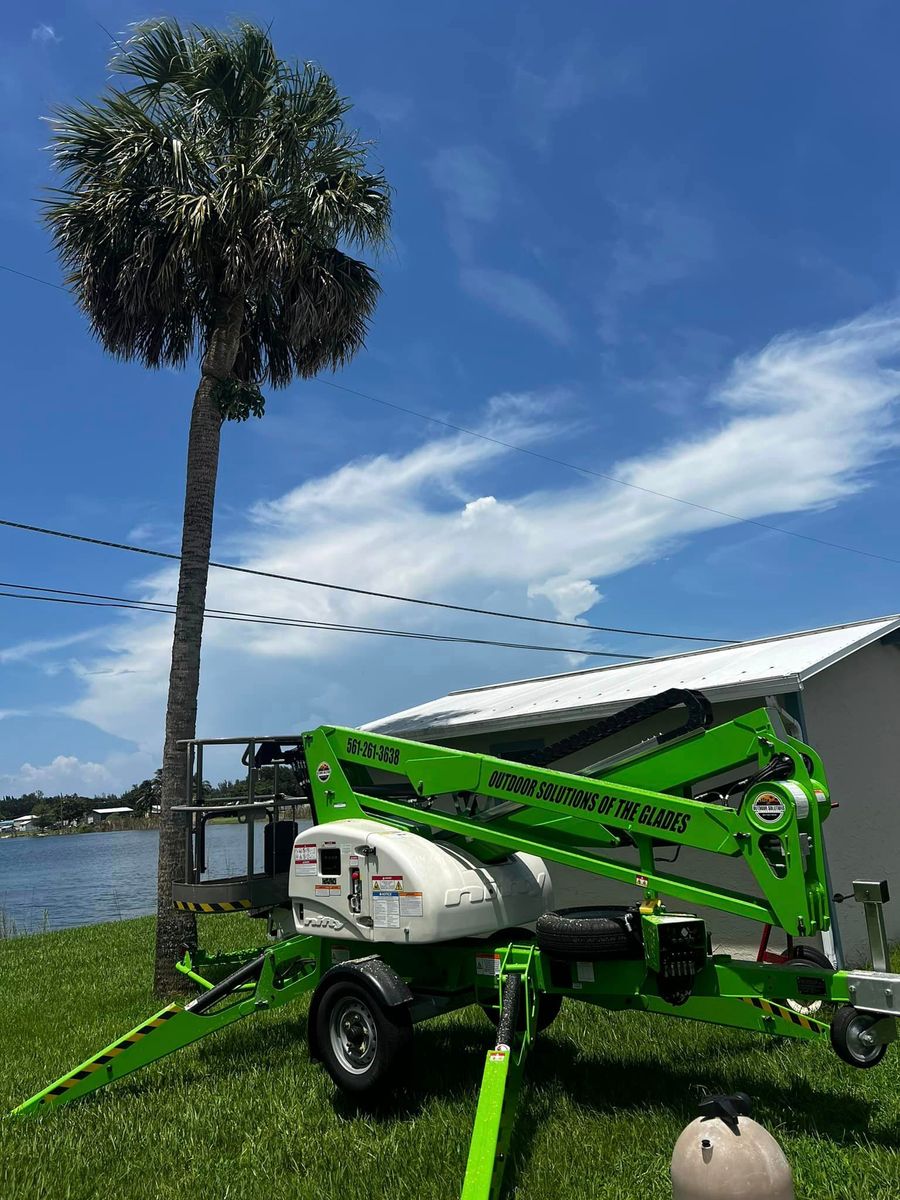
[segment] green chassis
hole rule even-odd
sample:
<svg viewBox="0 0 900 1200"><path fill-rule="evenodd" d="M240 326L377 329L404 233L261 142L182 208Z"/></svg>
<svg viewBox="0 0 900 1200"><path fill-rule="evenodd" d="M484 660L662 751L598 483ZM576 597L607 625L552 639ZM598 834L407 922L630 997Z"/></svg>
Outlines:
<svg viewBox="0 0 900 1200"><path fill-rule="evenodd" d="M792 936L811 936L831 926L821 826L830 809L823 765L814 751L775 728L773 715L763 708L726 724L635 752L594 778L347 729L323 727L303 736L316 824L365 815L430 836L461 839L485 860L519 850L642 888L645 930L664 911L658 893L779 927ZM900 985L900 977L868 972L827 971L808 966L797 972L723 955L707 956L693 978L689 997L678 1006L663 999L650 958L579 963L550 958L533 943L484 940L415 946L361 943L364 955L377 954L410 987L413 1021L473 1004L502 1006L507 978L518 975L524 1015L510 1041L487 1052L462 1200L498 1197L524 1063L534 1037L540 996L551 993L609 1009L633 1009L789 1037L815 1040L829 1035L829 1025L798 1013L784 1002L818 997L841 1005L849 1002L872 981ZM14 1110L20 1116L74 1100L255 1012L278 1008L315 989L330 968L353 952L354 942L291 935L249 954L186 957L178 967L204 991L189 1005L171 1004ZM747 894L701 884L659 869L657 849L686 846L745 861L758 892ZM748 786L739 808L692 799L690 793L706 780L742 769L752 776L780 753L791 758L792 780ZM877 1022L880 1042L894 1040L890 988L885 1001L864 1006ZM215 1005L192 1011L214 985L204 975L232 970L233 980L219 986ZM402 781L415 798L385 798L384 781ZM637 863L615 856L625 845ZM759 813L752 801L765 794Z"/></svg>

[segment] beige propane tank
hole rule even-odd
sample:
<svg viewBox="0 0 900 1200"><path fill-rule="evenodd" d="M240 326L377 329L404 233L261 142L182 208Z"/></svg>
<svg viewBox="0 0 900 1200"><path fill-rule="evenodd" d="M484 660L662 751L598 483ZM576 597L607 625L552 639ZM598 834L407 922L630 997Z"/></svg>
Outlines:
<svg viewBox="0 0 900 1200"><path fill-rule="evenodd" d="M769 1132L750 1118L750 1100L743 1092L728 1096L708 1096L700 1104L701 1116L689 1124L680 1135L674 1149L671 1166L673 1200L794 1200L792 1172L781 1148Z"/></svg>

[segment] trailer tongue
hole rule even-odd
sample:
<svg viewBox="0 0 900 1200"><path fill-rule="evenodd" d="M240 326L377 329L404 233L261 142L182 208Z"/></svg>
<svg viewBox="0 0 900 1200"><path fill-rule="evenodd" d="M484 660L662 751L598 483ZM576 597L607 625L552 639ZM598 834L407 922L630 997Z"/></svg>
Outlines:
<svg viewBox="0 0 900 1200"><path fill-rule="evenodd" d="M754 920L793 939L825 934L833 925L821 826L831 810L825 772L817 753L787 734L776 711L762 709L713 728L710 707L701 694L674 690L642 702L518 762L333 727L288 737L232 740L246 746L247 796L235 811L247 820L247 870L224 879L206 878L206 823L222 810L202 804L204 741L188 742L187 869L172 898L179 907L205 912L247 911L268 917L269 945L249 954L186 956L178 966L202 989L194 1001L165 1008L17 1108L21 1116L74 1100L234 1022L311 993L307 1026L310 1053L346 1093L375 1097L400 1081L408 1066L414 1024L453 1009L478 1004L497 1022L496 1040L487 1053L462 1196L474 1200L499 1196L528 1049L566 997L608 1009L645 1011L811 1041L828 1037L843 1061L862 1068L877 1064L896 1035L894 1008L900 977L889 972L882 910L887 885L864 882L853 885L866 913L875 971L832 970L812 949L797 945L790 967L712 954L704 919L667 910L661 896ZM554 911L548 861L635 886L642 895L635 906ZM709 885L669 870L667 854L685 847L736 860L754 887L746 892ZM684 723L573 772L552 765L682 705L688 714ZM827 1024L813 1014L820 1001L841 1005ZM300 804L310 804L314 825L299 831ZM254 841L259 817L264 818L262 871Z"/></svg>

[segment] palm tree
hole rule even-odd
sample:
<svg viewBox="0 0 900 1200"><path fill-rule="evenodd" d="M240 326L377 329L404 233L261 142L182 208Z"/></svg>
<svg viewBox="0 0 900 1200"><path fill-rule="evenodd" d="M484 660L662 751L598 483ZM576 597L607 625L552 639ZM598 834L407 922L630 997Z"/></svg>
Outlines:
<svg viewBox="0 0 900 1200"><path fill-rule="evenodd" d="M186 767L178 742L195 734L200 655L222 420L263 415L262 385L279 386L346 363L361 347L381 289L371 267L348 252L380 246L387 237L391 197L383 175L367 166L368 146L343 125L349 105L322 70L279 60L266 30L241 22L224 32L165 19L137 26L110 65L128 84L107 89L97 102L60 107L52 117L52 151L61 184L45 202L44 215L70 286L97 339L110 354L155 368L200 359L188 441L182 548L166 716L161 804L155 984L159 991L176 991L183 979L172 968L181 946L197 940L193 917L173 911L170 886L183 868L183 837L171 808L181 798Z"/></svg>

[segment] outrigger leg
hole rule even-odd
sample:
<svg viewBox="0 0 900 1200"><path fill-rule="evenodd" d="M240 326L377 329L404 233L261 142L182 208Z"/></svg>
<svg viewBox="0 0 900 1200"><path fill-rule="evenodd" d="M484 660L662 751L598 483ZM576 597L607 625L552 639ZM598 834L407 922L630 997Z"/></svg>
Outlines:
<svg viewBox="0 0 900 1200"><path fill-rule="evenodd" d="M13 1115L25 1116L70 1102L150 1064L253 1013L281 1006L314 986L318 976L321 943L316 939L301 936L267 949L186 1005L170 1004L13 1110ZM232 1002L223 1007L215 1006L230 998Z"/></svg>
<svg viewBox="0 0 900 1200"><path fill-rule="evenodd" d="M497 1033L497 1044L487 1054L476 1113L461 1200L499 1200L524 1072L525 1060L535 1033L536 1008L535 1001L537 995L532 978L533 948L528 947L523 964L513 967L510 960L519 948L510 947L501 971L501 1012Z"/></svg>

